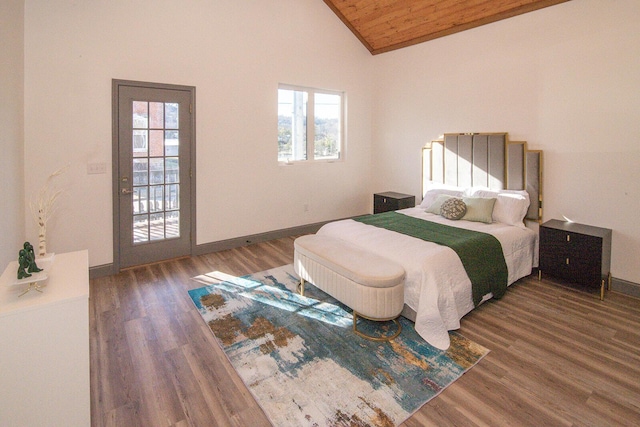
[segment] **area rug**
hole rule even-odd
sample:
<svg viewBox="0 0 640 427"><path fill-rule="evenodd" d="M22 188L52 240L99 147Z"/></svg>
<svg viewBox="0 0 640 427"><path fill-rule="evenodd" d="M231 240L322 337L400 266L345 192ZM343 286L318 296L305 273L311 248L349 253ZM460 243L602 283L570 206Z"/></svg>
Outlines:
<svg viewBox="0 0 640 427"><path fill-rule="evenodd" d="M234 367L274 426L397 426L473 366L488 353L487 349L451 331L451 347L445 352L428 345L416 332L411 322L401 317L402 333L391 342L377 342L358 337L352 332L352 311L312 285L305 285L305 297L295 292L299 281L291 264L244 277L235 277L219 272L213 272L193 278L206 286L188 291L192 300ZM362 320L357 327L370 334L396 327L390 322L384 323Z"/></svg>

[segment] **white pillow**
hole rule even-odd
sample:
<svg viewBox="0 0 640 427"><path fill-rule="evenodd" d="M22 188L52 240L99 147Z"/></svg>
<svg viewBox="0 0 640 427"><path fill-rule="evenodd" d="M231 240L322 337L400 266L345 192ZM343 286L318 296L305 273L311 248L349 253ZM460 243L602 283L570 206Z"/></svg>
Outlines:
<svg viewBox="0 0 640 427"><path fill-rule="evenodd" d="M443 195L441 194L457 197L462 197L465 191L464 188L447 185L438 183L430 182L428 188L420 205L421 208L426 209L430 207L439 195Z"/></svg>
<svg viewBox="0 0 640 427"><path fill-rule="evenodd" d="M477 189L473 191L473 197L492 198L497 198L492 215L493 221L513 226L525 227L523 221L528 209L530 202L528 191L510 190L501 190Z"/></svg>
<svg viewBox="0 0 640 427"><path fill-rule="evenodd" d="M440 215L443 203L450 199L454 198L456 197L446 194L441 194L437 195L433 203L427 207L425 211L428 213L432 213L438 215Z"/></svg>

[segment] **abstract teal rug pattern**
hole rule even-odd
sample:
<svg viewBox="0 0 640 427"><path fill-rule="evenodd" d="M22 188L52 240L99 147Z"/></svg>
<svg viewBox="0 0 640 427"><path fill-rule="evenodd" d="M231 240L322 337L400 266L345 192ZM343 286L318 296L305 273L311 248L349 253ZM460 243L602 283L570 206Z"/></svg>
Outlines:
<svg viewBox="0 0 640 427"><path fill-rule="evenodd" d="M451 347L446 351L439 350L426 343L415 331L412 322L401 317L403 332L391 342L375 342L361 338L353 333L351 311L317 288L306 285L304 297L295 292L299 279L290 265L239 278L216 271L193 278L206 286L188 291L191 298L236 370L274 426L396 426L404 421L429 400L437 395L487 354L489 350L451 331ZM358 327L369 334L395 326L391 323L380 323L362 320Z"/></svg>

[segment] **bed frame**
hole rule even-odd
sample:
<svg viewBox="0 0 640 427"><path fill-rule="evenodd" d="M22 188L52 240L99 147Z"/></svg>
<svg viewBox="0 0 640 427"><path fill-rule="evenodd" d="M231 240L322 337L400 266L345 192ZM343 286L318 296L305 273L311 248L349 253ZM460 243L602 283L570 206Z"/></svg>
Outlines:
<svg viewBox="0 0 640 427"><path fill-rule="evenodd" d="M542 219L542 150L529 150L525 141L510 141L506 132L504 133L454 133L444 134L442 139L434 140L424 146L422 152L422 195L426 191L429 181L463 187L482 186L497 190L526 190L530 197L530 207L524 219L540 223Z"/></svg>
<svg viewBox="0 0 640 427"><path fill-rule="evenodd" d="M506 132L502 133L445 133L442 138L428 143L422 148L422 194L424 195L430 181L461 187L482 186L497 190L525 190L529 193L530 205L525 220L541 223L542 219L542 150L529 150L525 141L510 141ZM416 312L405 304L401 315L413 321L416 319Z"/></svg>

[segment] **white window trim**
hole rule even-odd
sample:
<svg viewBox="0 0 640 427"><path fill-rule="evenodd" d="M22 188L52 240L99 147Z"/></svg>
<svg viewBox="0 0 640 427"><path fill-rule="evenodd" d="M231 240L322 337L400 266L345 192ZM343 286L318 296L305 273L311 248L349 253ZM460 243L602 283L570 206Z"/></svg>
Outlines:
<svg viewBox="0 0 640 427"><path fill-rule="evenodd" d="M287 159L286 161L280 160L277 162L281 165L289 165L315 163L330 163L341 162L345 160L346 146L346 134L345 130L346 126L346 93L343 91L315 88L303 86L279 83L278 89L300 91L308 92L307 107L307 124L306 129L307 159L297 160ZM315 126L313 126L313 120L315 117L315 106L314 99L315 93L335 95L339 95L341 100L340 123L340 148L338 154L338 158L326 159L315 159ZM309 122L311 117L311 127Z"/></svg>

